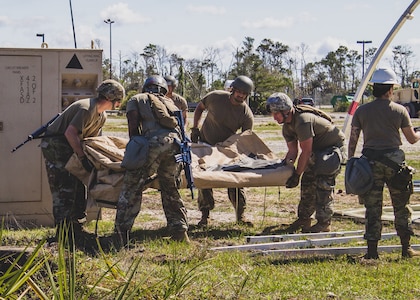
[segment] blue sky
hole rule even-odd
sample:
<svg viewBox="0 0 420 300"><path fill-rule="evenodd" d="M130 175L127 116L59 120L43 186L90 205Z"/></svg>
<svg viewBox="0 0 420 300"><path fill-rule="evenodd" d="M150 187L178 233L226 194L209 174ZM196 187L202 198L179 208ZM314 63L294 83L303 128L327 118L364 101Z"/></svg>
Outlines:
<svg viewBox="0 0 420 300"><path fill-rule="evenodd" d="M220 59L227 65L236 48L240 46L246 36L254 38L256 47L263 38L281 42L293 48L305 44L308 50L305 55L307 61L321 60L329 51L335 51L341 44L362 53L362 44L357 44L357 40L370 40L373 42L365 47L379 47L390 30L412 0L260 0L224 1L176 0L146 1L140 0L113 1L104 0L71 0L78 48L89 48L92 40L100 40L104 53L104 57L109 57L109 27L103 20L110 18L116 22L112 26L112 52L113 62L121 54L123 59L127 59L134 52L141 53L144 47L150 43L162 46L169 52L174 52L185 58L202 58L204 50L210 48L220 49ZM43 39L35 35L42 32L50 48L74 48L74 43L70 11L70 0L27 0L13 1L1 0L0 21L0 47L12 47L39 48ZM406 22L390 46L399 45L409 46L415 55L413 64L420 69L420 8L416 9L414 19ZM389 65L385 56L379 65Z"/></svg>

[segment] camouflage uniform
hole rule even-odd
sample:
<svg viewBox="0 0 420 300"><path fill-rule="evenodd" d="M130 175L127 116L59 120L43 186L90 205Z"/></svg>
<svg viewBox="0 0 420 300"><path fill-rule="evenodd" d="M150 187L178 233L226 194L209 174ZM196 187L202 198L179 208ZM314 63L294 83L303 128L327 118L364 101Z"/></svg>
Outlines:
<svg viewBox="0 0 420 300"><path fill-rule="evenodd" d="M45 138L44 141L48 141L48 145L44 148L41 149L44 157L48 179L53 201L53 214L56 225L57 225L64 221L71 222L77 222L86 216L86 186L77 178L68 172L65 168L66 163L73 154L73 150L64 137L58 138Z"/></svg>
<svg viewBox="0 0 420 300"><path fill-rule="evenodd" d="M344 134L329 121L322 117L308 112L302 113L296 112L293 116L291 123L283 125L283 135L287 142L295 140L305 140L311 136L313 139L313 150L311 158L305 171L303 172L301 180L301 198L298 207L298 218L304 220L309 220L314 212L316 213L315 217L319 224L330 224L333 213L333 197L336 179L341 169L341 163L345 160ZM328 159L317 162L318 157L327 156Z"/></svg>
<svg viewBox="0 0 420 300"><path fill-rule="evenodd" d="M391 197L392 204L394 209L395 223L395 228L399 236L413 235L413 231L411 225L411 218L412 210L409 205L409 201L411 193L411 189L399 190L388 184L396 172L391 168L378 161L374 161L371 163L374 181L372 188L366 194L359 196L359 201L366 207L366 220L365 227L366 231L364 237L367 240L381 240L382 223L381 220L382 213L384 184L386 183ZM405 155L402 150L397 150L383 155L387 157L395 162L400 164L404 163Z"/></svg>
<svg viewBox="0 0 420 300"><path fill-rule="evenodd" d="M115 222L115 232L126 238L132 227L141 207L142 195L148 175L157 173L160 189L163 209L167 220L167 225L170 232L186 232L188 228L187 217L187 212L176 185L176 179L180 164L175 161L174 155L179 153L179 147L174 139L179 139L179 135L176 128L171 129L161 125L159 121L152 110L147 93L142 93L131 98L127 105L127 112L134 110L138 111L141 120L138 126L141 130L141 134L149 139L149 153L145 165L139 169L133 170L126 170L123 186L119 197ZM177 110L173 103L169 98L160 96L167 106Z"/></svg>
<svg viewBox="0 0 420 300"><path fill-rule="evenodd" d="M252 112L248 105L244 103L235 106L230 103L230 92L224 91L214 91L209 93L201 100L208 112L200 130L200 140L213 146L220 142L224 141L241 129L241 131L252 130L254 120ZM228 188L228 197L234 208L235 208L237 221L242 220L243 214L246 208L246 194L244 188ZM198 196L198 207L200 211L209 211L214 209L215 202L212 189L199 189Z"/></svg>
<svg viewBox="0 0 420 300"><path fill-rule="evenodd" d="M90 99L82 99L71 104L48 128L46 133L46 137L42 139L41 146L45 162L51 192L53 201L53 213L56 226L64 221L76 224L86 216L86 188L82 182L65 169L65 165L73 153L73 149L64 137L64 133L70 124L78 128L80 141L87 137L98 136L106 119L105 112L98 114L96 106L98 101L95 97Z"/></svg>
<svg viewBox="0 0 420 300"><path fill-rule="evenodd" d="M353 127L360 128L363 132L364 143L362 152L372 161L372 169L374 180L373 187L366 194L359 196L359 201L366 207L365 239L369 241L377 241L381 239L381 230L382 228L381 219L383 203L383 195L384 183L386 183L390 193L395 219L395 226L397 233L400 237L408 237L412 235L412 230L410 226L411 220L411 210L409 206L410 190L399 190L389 185L389 181L395 172L391 167L385 165L376 159L382 155L390 159L398 164L404 164L405 158L405 153L398 147L402 144L399 129L412 126L411 121L406 109L402 106L389 100L379 98L358 108L355 113L352 122Z"/></svg>
<svg viewBox="0 0 420 300"><path fill-rule="evenodd" d="M241 220L241 219L246 208L246 196L244 188L228 188L228 197L232 205L235 209L236 215L236 220ZM200 211L207 210L209 211L214 209L215 201L213 195L213 189L198 189L198 206Z"/></svg>
<svg viewBox="0 0 420 300"><path fill-rule="evenodd" d="M317 175L315 171L312 167L308 167L302 175L301 184L301 198L298 207L298 217L304 219L310 219L313 213L316 212L316 218L319 223L326 223L330 221L333 215L333 211L332 207L334 190L336 179L340 171L331 175Z"/></svg>

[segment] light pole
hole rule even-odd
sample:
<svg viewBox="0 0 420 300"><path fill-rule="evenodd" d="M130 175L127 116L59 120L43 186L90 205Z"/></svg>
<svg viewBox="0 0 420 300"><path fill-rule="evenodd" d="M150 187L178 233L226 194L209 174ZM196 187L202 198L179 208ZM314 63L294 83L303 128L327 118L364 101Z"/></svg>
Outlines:
<svg viewBox="0 0 420 300"><path fill-rule="evenodd" d="M35 35L38 37L42 37L42 43L44 43L45 42L44 37L45 36L42 32L42 34L39 33Z"/></svg>
<svg viewBox="0 0 420 300"><path fill-rule="evenodd" d="M114 20L108 19L103 21L107 24L109 24L110 38L110 63L109 61L110 67L110 73L109 77L111 80L112 76L112 44L111 25L116 22L112 21Z"/></svg>
<svg viewBox="0 0 420 300"><path fill-rule="evenodd" d="M371 41L367 41L363 40L361 41L357 41L358 44L362 44L362 79L364 76L365 70L364 72L365 66L365 59L364 61L365 55L365 44L369 44L373 42Z"/></svg>

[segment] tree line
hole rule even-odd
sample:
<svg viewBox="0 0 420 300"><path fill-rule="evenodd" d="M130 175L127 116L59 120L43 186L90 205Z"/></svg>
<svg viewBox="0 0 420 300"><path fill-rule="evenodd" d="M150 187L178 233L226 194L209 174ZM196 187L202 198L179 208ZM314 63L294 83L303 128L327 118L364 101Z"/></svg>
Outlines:
<svg viewBox="0 0 420 300"><path fill-rule="evenodd" d="M175 76L179 81L177 92L185 97L188 102L197 102L209 91L223 88L224 82L239 75L246 75L253 80L255 88L250 100L250 106L254 113L264 113L264 103L268 96L274 92L281 91L287 93L291 98L308 97L314 98L317 104L328 104L332 95L342 95L355 92L362 78L362 54L345 46L339 46L337 50L329 52L326 56L318 61L307 62L309 46L303 43L299 47L292 48L280 42L264 39L257 45L253 37L245 37L241 45L232 54L230 66L224 66L220 54L220 50L212 47L205 49L201 59L185 59L177 53L169 53L163 46L151 44L147 45L141 52L132 52L126 60L119 52L118 63L112 62L112 72L110 77L110 59L103 59L103 77L119 80L126 88L129 94L136 93L148 76L155 74ZM393 55L389 63L401 80L401 87L410 86L411 79L420 77L420 70L414 70L413 63L414 54L409 46L399 45L392 49ZM367 48L364 54L365 65L369 65L378 48Z"/></svg>

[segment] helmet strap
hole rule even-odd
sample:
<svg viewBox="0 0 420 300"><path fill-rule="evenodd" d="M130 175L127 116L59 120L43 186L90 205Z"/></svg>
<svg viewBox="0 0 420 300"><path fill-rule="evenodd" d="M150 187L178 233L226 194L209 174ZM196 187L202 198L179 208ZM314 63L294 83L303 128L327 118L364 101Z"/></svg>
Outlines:
<svg viewBox="0 0 420 300"><path fill-rule="evenodd" d="M281 113L283 117L283 123L285 123L285 122L288 117L290 113L290 111L288 111L285 115L284 111L281 111Z"/></svg>

